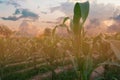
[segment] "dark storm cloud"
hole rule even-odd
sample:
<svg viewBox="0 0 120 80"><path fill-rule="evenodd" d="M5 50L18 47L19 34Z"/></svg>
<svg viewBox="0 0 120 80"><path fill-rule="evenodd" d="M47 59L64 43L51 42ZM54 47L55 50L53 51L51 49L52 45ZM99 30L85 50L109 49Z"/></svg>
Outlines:
<svg viewBox="0 0 120 80"><path fill-rule="evenodd" d="M13 15L21 14L21 10L20 9L16 9L14 14Z"/></svg>
<svg viewBox="0 0 120 80"><path fill-rule="evenodd" d="M20 18L29 18L35 20L37 20L39 17L39 15L27 9L16 9L15 13L13 14L16 15L21 14Z"/></svg>
<svg viewBox="0 0 120 80"><path fill-rule="evenodd" d="M5 18L7 17L0 17L4 20L8 20L15 21L19 19L20 18L18 18L15 16L8 16L10 17Z"/></svg>
<svg viewBox="0 0 120 80"><path fill-rule="evenodd" d="M33 20L38 20L39 19L39 15L27 9L16 9L15 14L14 12L13 16L6 17L2 17L3 20L10 20L15 21L23 18L27 18ZM18 15L21 15L19 17L15 17Z"/></svg>

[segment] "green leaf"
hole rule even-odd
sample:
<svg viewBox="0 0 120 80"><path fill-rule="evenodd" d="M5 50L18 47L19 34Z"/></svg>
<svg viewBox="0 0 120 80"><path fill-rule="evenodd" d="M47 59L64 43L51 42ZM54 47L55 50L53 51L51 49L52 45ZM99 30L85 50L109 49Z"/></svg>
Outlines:
<svg viewBox="0 0 120 80"><path fill-rule="evenodd" d="M76 3L74 9L73 23L73 29L74 33L76 33L80 30L78 29L81 29L86 20L88 16L89 10L89 2L87 1L88 2L80 3ZM80 24L80 22L81 18L82 20Z"/></svg>
<svg viewBox="0 0 120 80"><path fill-rule="evenodd" d="M78 70L78 66L76 58L69 53L68 54L69 56L71 61L72 61L73 66L75 71L77 72Z"/></svg>
<svg viewBox="0 0 120 80"><path fill-rule="evenodd" d="M89 6L90 6L88 1L84 3L79 3L81 11L81 15L83 22L83 24L86 20L88 16L89 12Z"/></svg>
<svg viewBox="0 0 120 80"><path fill-rule="evenodd" d="M120 42L120 41L117 41L113 40L115 41L110 41L110 46L113 51L114 52L116 57L117 57L118 60L120 60L120 44L119 46Z"/></svg>
<svg viewBox="0 0 120 80"><path fill-rule="evenodd" d="M78 24L80 20L81 16L81 9L79 3L76 3L74 9L74 13L73 22L74 24Z"/></svg>
<svg viewBox="0 0 120 80"><path fill-rule="evenodd" d="M97 66L106 65L110 65L120 67L120 64L115 62L105 62L100 64Z"/></svg>
<svg viewBox="0 0 120 80"><path fill-rule="evenodd" d="M81 24L79 24L81 17L81 10L79 4L80 3L76 3L74 9L73 24L73 29L74 33L77 33L79 29L79 25Z"/></svg>
<svg viewBox="0 0 120 80"><path fill-rule="evenodd" d="M57 27L59 26L54 26L56 27L52 30L52 34L54 37Z"/></svg>
<svg viewBox="0 0 120 80"><path fill-rule="evenodd" d="M70 23L70 29L73 30L73 20L71 18Z"/></svg>
<svg viewBox="0 0 120 80"><path fill-rule="evenodd" d="M89 54L87 57L86 55L85 61L83 67L83 74L85 79L89 79L91 75L91 74L95 68L93 62L93 60L90 56Z"/></svg>
<svg viewBox="0 0 120 80"><path fill-rule="evenodd" d="M65 22L69 19L71 19L69 17L65 17L63 21L63 24L65 24Z"/></svg>
<svg viewBox="0 0 120 80"><path fill-rule="evenodd" d="M74 13L73 22L78 24L81 18L82 18L82 19L83 23L82 21L83 24L86 20L88 16L89 12L89 5L90 7L88 0L87 2L81 3L76 3L74 9Z"/></svg>
<svg viewBox="0 0 120 80"><path fill-rule="evenodd" d="M99 77L94 80L104 80L104 77Z"/></svg>
<svg viewBox="0 0 120 80"><path fill-rule="evenodd" d="M64 24L59 24L61 25L57 25L53 28L52 33L53 37L54 36L57 28L59 27L63 27L68 29L66 25Z"/></svg>

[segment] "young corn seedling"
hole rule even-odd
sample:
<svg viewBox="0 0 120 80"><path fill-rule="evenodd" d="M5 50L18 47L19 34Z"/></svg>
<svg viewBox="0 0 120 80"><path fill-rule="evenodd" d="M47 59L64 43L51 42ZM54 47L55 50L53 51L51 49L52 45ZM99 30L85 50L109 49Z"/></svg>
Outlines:
<svg viewBox="0 0 120 80"><path fill-rule="evenodd" d="M73 19L71 19L68 17L64 18L63 24L61 24L57 26L53 29L53 33L54 33L57 27L61 26L67 28L67 31L71 33L72 33L72 38L73 54L74 52L73 56L75 57L72 57L71 53L70 55L75 69L78 76L78 80L89 80L93 69L93 61L92 61L90 48L92 48L89 45L87 41L85 41L85 34L84 27L83 27L86 20L88 16L89 10L89 3L88 1L84 3L76 3L74 9L74 14ZM65 26L65 23L69 18L70 20L70 30L66 24Z"/></svg>
<svg viewBox="0 0 120 80"><path fill-rule="evenodd" d="M89 2L87 1L88 2L80 3L76 3L74 9L74 14L73 19L71 19L69 17L65 17L62 24L61 24L57 26L53 29L53 35L54 35L57 28L58 27L65 27L72 37L71 42L72 40L73 52L75 54L69 54L72 60L74 68L75 69L78 76L78 80L90 80L91 75L94 70L101 65L97 65L103 62L98 62L96 63L92 61L96 59L93 58L93 54L91 53L95 52L93 50L95 46L93 45L95 44L89 41L95 41L93 40L87 40L85 34L84 28L84 24L88 16L89 10ZM65 23L68 19L70 19L70 29L69 28ZM115 53L117 53L120 51L116 50ZM112 47L114 49L113 52L116 49ZM101 45L100 47L102 48ZM72 36L71 34L72 32ZM103 49L102 51L104 51ZM102 57L104 57L103 55Z"/></svg>

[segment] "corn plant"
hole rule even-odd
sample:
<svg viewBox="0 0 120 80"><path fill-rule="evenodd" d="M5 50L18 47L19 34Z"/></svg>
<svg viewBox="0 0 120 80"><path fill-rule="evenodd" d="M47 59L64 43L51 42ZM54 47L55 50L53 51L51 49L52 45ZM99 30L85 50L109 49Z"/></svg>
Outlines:
<svg viewBox="0 0 120 80"><path fill-rule="evenodd" d="M43 44L42 45L43 56L47 64L47 66L51 67L50 68L51 73L52 72L51 80L56 80L56 74L55 70L58 66L60 58L61 58L61 54L64 54L62 53L60 54L59 50L60 46L59 45L60 41L59 43L60 39L61 38L55 38L57 37L53 36L50 29L45 29L45 31L44 36L45 36L43 40L42 41Z"/></svg>
<svg viewBox="0 0 120 80"><path fill-rule="evenodd" d="M58 26L57 26L53 29L53 33L54 33L57 27L62 26L66 27L68 32L71 33L72 33L72 39L71 39L73 47L73 54L74 52L73 56L75 57L72 57L71 53L70 55L74 66L74 70L75 69L78 76L78 80L80 79L81 80L89 80L90 76L92 72L93 62L91 56L90 48L91 48L87 42L83 40L85 40L85 34L84 27L83 27L86 20L88 16L89 10L89 3L88 1L84 3L76 3L74 9L74 14L73 19L71 19L68 17L66 17L63 21L63 23ZM66 24L65 26L65 22L69 19L70 19L70 30L67 26Z"/></svg>
<svg viewBox="0 0 120 80"><path fill-rule="evenodd" d="M100 41L103 41L99 38L93 39L94 40L88 39L87 39L85 35L86 33L84 29L84 24L88 16L89 10L89 3L88 1L84 3L76 3L74 9L74 14L73 19L68 18L70 17L65 17L62 24L56 26L53 30L53 33L54 35L57 28L58 27L65 27L70 35L73 37L71 37L73 52L75 54L69 54L72 60L74 68L75 69L78 76L78 80L90 80L90 77L93 71L100 65L97 64L104 62L109 57L106 57L103 61L97 62L97 63L92 60L96 60L94 59L94 55L91 54L94 53L94 49L96 42L95 40L99 40L98 42L100 45L98 49L99 49L101 54L101 58L103 57L104 59L104 54L102 53L106 53L109 51L104 49L108 48L106 49L109 49L110 48L109 43L103 44L105 43ZM70 28L64 23L69 19L70 19ZM117 52L118 54L118 51Z"/></svg>

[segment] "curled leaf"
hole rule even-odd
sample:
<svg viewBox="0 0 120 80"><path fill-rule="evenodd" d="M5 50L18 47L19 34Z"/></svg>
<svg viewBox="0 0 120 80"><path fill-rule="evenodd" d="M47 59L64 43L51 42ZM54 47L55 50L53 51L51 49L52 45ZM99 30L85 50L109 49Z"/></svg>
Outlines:
<svg viewBox="0 0 120 80"><path fill-rule="evenodd" d="M83 22L83 24L86 20L88 16L89 12L89 2L88 1L84 3L79 3L81 10L81 15Z"/></svg>
<svg viewBox="0 0 120 80"><path fill-rule="evenodd" d="M63 21L63 24L65 24L65 22L69 19L71 19L69 17L65 17Z"/></svg>
<svg viewBox="0 0 120 80"><path fill-rule="evenodd" d="M74 33L76 33L80 30L78 29L82 29L83 25L85 22L88 16L89 12L89 2L87 1L88 2L80 3L76 3L74 9L73 23L73 29ZM82 21L81 22L81 20L82 20Z"/></svg>

